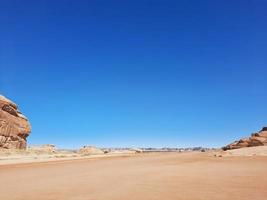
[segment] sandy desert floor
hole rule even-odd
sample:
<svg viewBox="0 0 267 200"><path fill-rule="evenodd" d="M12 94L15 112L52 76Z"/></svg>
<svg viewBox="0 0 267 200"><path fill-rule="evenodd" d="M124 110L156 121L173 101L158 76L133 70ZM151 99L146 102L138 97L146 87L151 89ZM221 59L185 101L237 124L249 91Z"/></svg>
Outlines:
<svg viewBox="0 0 267 200"><path fill-rule="evenodd" d="M43 200L114 200L224 200L228 199L243 200L266 200L267 196L267 156L258 156L242 157L238 156L230 157L215 157L209 153L151 153L139 154L131 156L98 158L88 159L59 161L32 163L0 165L0 199L11 200Z"/></svg>

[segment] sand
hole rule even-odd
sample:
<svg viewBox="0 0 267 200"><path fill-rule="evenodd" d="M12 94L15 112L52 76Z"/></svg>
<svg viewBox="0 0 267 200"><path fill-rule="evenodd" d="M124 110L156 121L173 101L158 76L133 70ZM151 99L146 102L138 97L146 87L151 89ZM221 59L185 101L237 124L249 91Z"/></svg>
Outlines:
<svg viewBox="0 0 267 200"><path fill-rule="evenodd" d="M257 146L253 147L250 147L237 149L225 151L224 152L220 152L222 156L256 156L254 155L263 156L267 156L267 146Z"/></svg>
<svg viewBox="0 0 267 200"><path fill-rule="evenodd" d="M131 156L98 158L32 163L0 165L0 199L11 200L15 199L22 200L50 199L65 200L160 200L164 199L169 200L223 200L227 199L244 200L265 200L267 196L267 178L266 174L267 164L267 156L254 156L246 157L242 156L224 157L215 157L210 153L191 153L150 153L138 154Z"/></svg>
<svg viewBox="0 0 267 200"><path fill-rule="evenodd" d="M74 160L87 159L105 157L109 157L128 156L136 154L138 152L134 151L124 150L106 153L104 154L100 154L80 153L76 151L64 150L56 150L52 152L47 151L43 149L38 150L38 151L31 149L24 150L4 149L0 149L0 166L3 165L11 164L30 163L42 162L55 161Z"/></svg>

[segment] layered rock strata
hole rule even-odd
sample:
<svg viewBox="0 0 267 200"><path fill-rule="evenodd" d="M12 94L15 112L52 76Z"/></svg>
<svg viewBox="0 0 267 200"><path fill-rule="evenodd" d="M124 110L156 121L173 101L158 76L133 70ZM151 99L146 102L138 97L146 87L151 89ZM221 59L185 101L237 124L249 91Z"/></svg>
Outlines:
<svg viewBox="0 0 267 200"><path fill-rule="evenodd" d="M31 131L31 127L29 122L27 118L18 110L18 106L13 102L5 97L1 95L0 96L0 148L11 149L25 149L27 145L27 141L26 139Z"/></svg>
<svg viewBox="0 0 267 200"><path fill-rule="evenodd" d="M252 133L250 137L246 138L243 138L228 145L222 148L224 150L228 150L241 148L246 147L263 146L267 145L267 127L263 127L259 132L253 133Z"/></svg>

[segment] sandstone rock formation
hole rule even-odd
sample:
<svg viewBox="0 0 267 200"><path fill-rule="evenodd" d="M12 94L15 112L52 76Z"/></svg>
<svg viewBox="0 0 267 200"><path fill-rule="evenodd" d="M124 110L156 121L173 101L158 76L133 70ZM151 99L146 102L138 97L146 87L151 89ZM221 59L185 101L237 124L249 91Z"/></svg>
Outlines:
<svg viewBox="0 0 267 200"><path fill-rule="evenodd" d="M27 150L41 153L55 153L56 151L56 146L52 144L46 144L42 145L35 145L29 146L28 145Z"/></svg>
<svg viewBox="0 0 267 200"><path fill-rule="evenodd" d="M136 153L143 153L143 150L138 148L137 148L130 149Z"/></svg>
<svg viewBox="0 0 267 200"><path fill-rule="evenodd" d="M101 149L91 146L85 146L79 150L78 153L88 155L97 155L104 154L104 150L103 152Z"/></svg>
<svg viewBox="0 0 267 200"><path fill-rule="evenodd" d="M28 120L18 109L17 105L10 100L1 95L0 96L0 148L11 149L25 149L27 144L26 143L26 139L31 131L31 127Z"/></svg>
<svg viewBox="0 0 267 200"><path fill-rule="evenodd" d="M267 127L263 127L262 130L256 133L252 133L251 136L251 137L241 139L230 144L222 148L224 150L228 150L241 148L246 147L261 146L266 145L267 147Z"/></svg>

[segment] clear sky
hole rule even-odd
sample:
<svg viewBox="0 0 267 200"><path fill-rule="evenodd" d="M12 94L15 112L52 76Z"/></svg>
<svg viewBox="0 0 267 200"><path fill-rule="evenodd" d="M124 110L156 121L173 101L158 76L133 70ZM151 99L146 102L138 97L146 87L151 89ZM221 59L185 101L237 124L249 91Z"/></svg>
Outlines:
<svg viewBox="0 0 267 200"><path fill-rule="evenodd" d="M209 0L181 0L169 1L125 0L121 1L107 0L46 1L42 0L0 0L0 93L18 103L21 110L29 119L32 125L32 133L28 139L30 144L52 143L60 147L76 148L86 144L100 146L149 146L153 147L222 146L238 138L245 136L267 124L267 0L227 0L223 1Z"/></svg>

